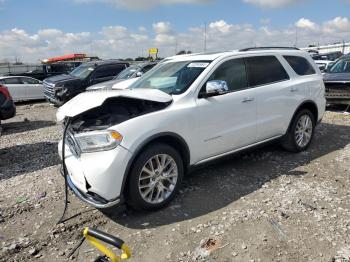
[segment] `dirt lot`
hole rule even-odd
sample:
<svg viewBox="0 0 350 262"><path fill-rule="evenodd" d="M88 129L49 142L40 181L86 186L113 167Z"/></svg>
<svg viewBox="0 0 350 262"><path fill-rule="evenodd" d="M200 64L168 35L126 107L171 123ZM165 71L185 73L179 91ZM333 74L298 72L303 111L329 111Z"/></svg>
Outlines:
<svg viewBox="0 0 350 262"><path fill-rule="evenodd" d="M66 261L65 257L79 240L84 226L93 226L122 237L132 248L134 254L132 261L327 261L350 261L350 117L338 112L327 112L322 123L318 128L313 144L307 152L296 154L287 153L277 145L272 145L250 152L230 157L194 172L186 178L180 194L168 208L154 213L139 213L123 208L108 216L84 204L71 194L68 216L79 215L62 224L56 225L63 208L63 179L59 174L59 161L57 155L57 143L61 135L61 126L55 122L55 108L45 103L19 105L17 117L3 123L4 131L0 139L0 261ZM85 243L75 257L76 261L92 261L98 253Z"/></svg>

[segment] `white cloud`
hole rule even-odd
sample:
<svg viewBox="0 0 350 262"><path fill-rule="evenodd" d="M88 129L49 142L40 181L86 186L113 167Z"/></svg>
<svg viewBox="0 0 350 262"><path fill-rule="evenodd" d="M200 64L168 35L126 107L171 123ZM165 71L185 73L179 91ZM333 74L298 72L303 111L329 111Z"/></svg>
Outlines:
<svg viewBox="0 0 350 262"><path fill-rule="evenodd" d="M156 6L163 5L185 4L204 4L209 2L212 0L146 0L93 0L74 0L75 2L80 3L89 3L93 2L100 3L105 3L110 4L119 8L121 7L122 8L138 10L143 10L152 8Z"/></svg>
<svg viewBox="0 0 350 262"><path fill-rule="evenodd" d="M344 17L337 17L332 20L328 21L324 23L324 30L330 33L337 32L350 32L350 22L348 18Z"/></svg>
<svg viewBox="0 0 350 262"><path fill-rule="evenodd" d="M171 26L169 22L157 22L152 25L154 30L156 34L169 34L173 31L172 30Z"/></svg>
<svg viewBox="0 0 350 262"><path fill-rule="evenodd" d="M223 20L218 20L220 21L216 21L209 24L209 28L213 30L216 30L222 33L229 33L231 30L233 26L233 25L227 23Z"/></svg>
<svg viewBox="0 0 350 262"><path fill-rule="evenodd" d="M311 30L315 31L318 30L318 25L310 20L305 18L302 18L298 20L295 24L298 28L304 29Z"/></svg>
<svg viewBox="0 0 350 262"><path fill-rule="evenodd" d="M144 26L140 26L138 29L139 31L143 33L147 32L147 30Z"/></svg>
<svg viewBox="0 0 350 262"><path fill-rule="evenodd" d="M308 0L243 0L244 2L258 6L264 8L275 8L284 7L293 4L301 2L305 2Z"/></svg>
<svg viewBox="0 0 350 262"><path fill-rule="evenodd" d="M0 31L0 40L1 59L7 59L13 61L16 57L26 62L32 62L49 57L71 53L86 53L98 56L102 58L116 58L135 57L147 53L144 51L151 47L158 47L160 51L159 55L163 57L173 55L176 50L190 50L194 52L203 52L204 40L204 25L192 27L185 31L177 31L169 22L160 21L151 25L153 30L146 30L138 28L134 30L120 25L102 27L98 32L66 32L53 28L46 28L33 33L29 33L21 28L15 28L10 30ZM264 24L257 27L250 24L236 24L223 20L208 22L207 33L207 51L230 50L253 46L294 46L296 37L296 26L298 30L298 46L305 46L317 43L324 44L350 40L350 20L346 17L336 17L332 20L316 23L307 18L302 18L289 26L282 28L275 28L270 24Z"/></svg>

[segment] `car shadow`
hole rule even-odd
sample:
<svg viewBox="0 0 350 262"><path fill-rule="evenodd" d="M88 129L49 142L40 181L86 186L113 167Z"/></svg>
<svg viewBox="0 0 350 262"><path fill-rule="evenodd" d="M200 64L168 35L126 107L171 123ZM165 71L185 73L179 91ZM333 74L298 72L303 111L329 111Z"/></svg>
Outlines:
<svg viewBox="0 0 350 262"><path fill-rule="evenodd" d="M302 176L307 173L296 169L332 152L343 148L350 143L350 126L336 125L322 123L317 128L313 142L309 149L305 152L295 154L284 151L277 142L248 152L230 156L226 158L199 169L188 175L184 180L180 193L169 206L159 211L153 212L139 212L128 209L120 210L114 212L107 215L113 221L126 227L137 229L152 228L174 223L199 217L222 208L247 195L259 189L266 183L277 178L282 175L293 176ZM148 226L143 226L146 221Z"/></svg>
<svg viewBox="0 0 350 262"><path fill-rule="evenodd" d="M10 135L13 134L26 132L34 130L52 126L56 125L56 122L52 121L34 120L35 121L28 120L24 120L24 121L1 123L3 129L2 134L2 136Z"/></svg>
<svg viewBox="0 0 350 262"><path fill-rule="evenodd" d="M16 176L40 170L47 167L53 166L59 164L59 158L57 152L57 143L45 142L39 142L41 143L19 145L3 148L0 149L0 181L6 179Z"/></svg>

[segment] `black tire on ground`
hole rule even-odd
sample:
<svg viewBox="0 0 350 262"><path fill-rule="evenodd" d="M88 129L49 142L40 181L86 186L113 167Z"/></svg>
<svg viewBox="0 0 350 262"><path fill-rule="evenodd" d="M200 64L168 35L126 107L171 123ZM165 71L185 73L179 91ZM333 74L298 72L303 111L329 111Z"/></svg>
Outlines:
<svg viewBox="0 0 350 262"><path fill-rule="evenodd" d="M288 129L287 133L282 137L281 142L283 148L291 152L295 152L295 153L303 151L307 149L310 145L312 141L314 133L316 122L315 123L315 118L311 111L307 109L300 109L302 110L298 111L292 120ZM299 121L304 115L306 115L310 117L312 124L312 132L311 137L309 141L306 145L302 146L298 145L295 134L297 125Z"/></svg>
<svg viewBox="0 0 350 262"><path fill-rule="evenodd" d="M137 210L146 210L150 211L159 209L164 207L170 203L176 195L181 185L184 174L183 162L181 157L177 150L170 146L166 144L156 143L151 145L146 148L138 155L134 161L131 169L129 174L127 186L126 191L126 201L128 205ZM176 183L172 192L165 200L159 203L150 203L144 200L141 195L139 188L139 179L142 169L148 160L155 156L161 154L165 154L170 156L175 162L177 166L178 177Z"/></svg>

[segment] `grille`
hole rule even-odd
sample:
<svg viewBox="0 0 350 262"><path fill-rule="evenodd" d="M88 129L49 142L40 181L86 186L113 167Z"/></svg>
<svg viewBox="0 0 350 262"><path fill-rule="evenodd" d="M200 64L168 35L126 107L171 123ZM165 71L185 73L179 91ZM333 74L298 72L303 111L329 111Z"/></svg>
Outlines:
<svg viewBox="0 0 350 262"><path fill-rule="evenodd" d="M44 94L46 98L51 99L55 99L55 95L54 84L48 83L44 81L43 83L44 85Z"/></svg>

